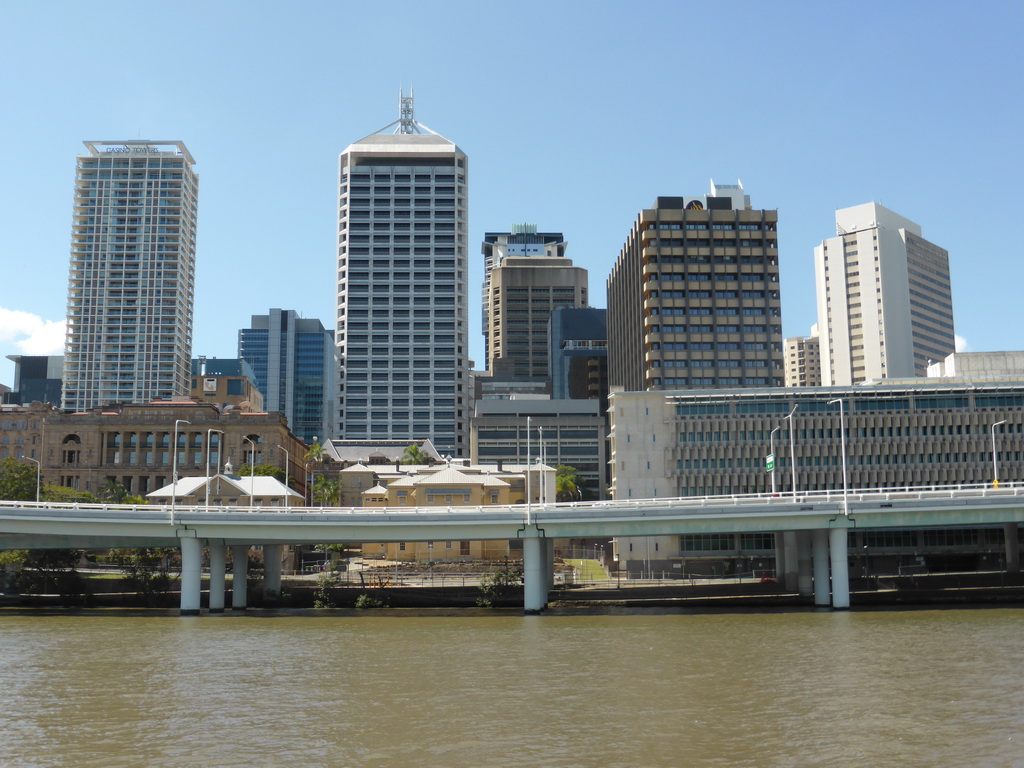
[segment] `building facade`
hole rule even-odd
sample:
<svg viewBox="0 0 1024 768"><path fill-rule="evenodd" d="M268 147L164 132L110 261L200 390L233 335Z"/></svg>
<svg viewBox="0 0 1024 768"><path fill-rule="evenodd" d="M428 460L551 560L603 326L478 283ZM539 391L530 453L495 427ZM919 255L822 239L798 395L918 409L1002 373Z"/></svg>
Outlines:
<svg viewBox="0 0 1024 768"><path fill-rule="evenodd" d="M182 142L133 140L120 142L84 141L88 153L77 158L74 199L63 388L63 409L84 411L107 403L136 403L185 395L189 392L195 272L198 181L193 158Z"/></svg>
<svg viewBox="0 0 1024 768"><path fill-rule="evenodd" d="M568 245L560 232L537 232L537 224L515 224L509 232L485 232L480 250L483 255L483 309L480 327L483 331L483 359L487 371L494 370L494 358L510 357L520 363L518 369L538 369L520 362L529 358L531 346L540 346L544 340L531 338L532 322L531 287L537 287L536 303L541 304L543 300L577 298L578 290L550 295L550 289L577 289L580 273L547 274L528 271L528 267L544 265L549 269L559 266L572 267L572 261L562 262ZM510 256L522 259L539 259L518 264L519 269L506 272L504 289L494 294L494 275ZM583 307L587 304L587 272L580 267L573 268L582 271ZM532 376L545 374L529 374L519 370L518 376ZM503 343L502 349L496 350L494 345ZM502 296L511 290L515 296ZM571 306L581 305L573 302Z"/></svg>
<svg viewBox="0 0 1024 768"><path fill-rule="evenodd" d="M252 366L258 388L263 392L265 408L285 415L293 432L309 443L334 435L335 356L333 331L325 329L320 320L300 318L294 310L271 309L267 315L252 315L250 328L239 330L238 355Z"/></svg>
<svg viewBox="0 0 1024 768"><path fill-rule="evenodd" d="M607 357L608 353L607 328L607 310L592 308L558 309L551 314L549 343L550 355L551 395L553 399L594 399L599 401L599 411L602 415L607 411L608 381Z"/></svg>
<svg viewBox="0 0 1024 768"><path fill-rule="evenodd" d="M606 421L596 400L556 400L527 397L522 399L494 400L481 400L476 403L471 434L471 456L473 462L481 464L494 462L503 465L528 465L535 460L552 467L562 465L574 467L581 481L582 500L606 499L607 475L606 446Z"/></svg>
<svg viewBox="0 0 1024 768"><path fill-rule="evenodd" d="M814 252L823 384L842 386L875 379L925 376L927 366L955 351L954 329L948 252L921 237L921 226L875 203L869 203L836 211L836 236L825 240Z"/></svg>
<svg viewBox="0 0 1024 768"><path fill-rule="evenodd" d="M784 345L785 367L785 387L812 387L821 385L821 363L819 337L815 334L808 337L794 337L786 339Z"/></svg>
<svg viewBox="0 0 1024 768"><path fill-rule="evenodd" d="M349 439L430 439L440 452L460 457L466 450L469 414L466 390L469 380L467 297L468 158L456 145L413 120L412 97L402 97L399 121L347 147L339 159L339 194L337 324L338 375L336 397L339 425L337 437ZM393 126L397 133L382 133Z"/></svg>
<svg viewBox="0 0 1024 768"><path fill-rule="evenodd" d="M235 408L257 412L264 412L264 400L263 395L256 385L255 374L247 361L239 359L198 358L192 361L192 374L190 396L194 401L212 404L223 410Z"/></svg>
<svg viewBox="0 0 1024 768"><path fill-rule="evenodd" d="M784 385L777 233L778 211L752 209L741 185L712 185L710 195L701 198L658 197L651 209L641 211L608 280L608 304L609 386L612 391L671 390L689 388L780 386Z"/></svg>
<svg viewBox="0 0 1024 768"><path fill-rule="evenodd" d="M34 401L51 404L57 407L61 406L63 378L63 356L42 356L10 355L6 358L15 363L14 387L10 392L4 393L2 402L6 404L28 404Z"/></svg>
<svg viewBox="0 0 1024 768"><path fill-rule="evenodd" d="M179 478L214 474L229 462L237 469L252 462L285 468L299 494L304 491L304 466L305 444L291 433L282 414L244 412L238 409L222 412L213 405L185 400L103 406L84 412L67 413L42 404L21 407L5 406L0 419L0 459L6 449L9 455L29 457L40 460L43 482L98 494L109 480L120 484L131 494L145 495L171 482L172 469L175 464L172 446L177 436L178 455L176 465Z"/></svg>

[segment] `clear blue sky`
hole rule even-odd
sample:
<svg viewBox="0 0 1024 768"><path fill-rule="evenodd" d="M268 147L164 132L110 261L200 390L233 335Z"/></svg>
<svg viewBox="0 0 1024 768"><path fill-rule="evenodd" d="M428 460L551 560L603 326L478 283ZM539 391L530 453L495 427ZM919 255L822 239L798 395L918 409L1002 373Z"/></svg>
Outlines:
<svg viewBox="0 0 1024 768"><path fill-rule="evenodd" d="M819 241L834 234L834 209L875 200L922 225L924 236L950 252L957 332L974 351L1022 348L1024 253L1021 201L1024 56L1020 42L1024 2L649 2L635 8L623 2L181 2L169 4L7 1L0 5L0 383L14 383L9 354L57 354L65 314L74 162L84 140L181 139L193 152L201 178L194 355L235 357L237 330L271 307L293 309L333 327L337 156L346 146L396 119L400 86L415 87L417 119L458 144L470 156L470 332L472 357L481 368L479 239L520 221L565 234L573 262L589 269L592 302L604 306L604 283L637 213L660 195L704 195L710 182L743 183L755 207L779 208L784 334L805 336L816 319L812 255Z"/></svg>

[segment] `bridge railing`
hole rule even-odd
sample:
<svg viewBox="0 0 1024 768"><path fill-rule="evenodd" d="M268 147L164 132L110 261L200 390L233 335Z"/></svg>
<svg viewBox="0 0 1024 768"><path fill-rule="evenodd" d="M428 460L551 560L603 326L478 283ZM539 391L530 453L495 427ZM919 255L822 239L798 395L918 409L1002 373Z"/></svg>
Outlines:
<svg viewBox="0 0 1024 768"><path fill-rule="evenodd" d="M1012 482L993 487L992 483L849 489L846 493L841 489L771 493L717 495L694 497L664 497L641 499L553 502L507 505L396 507L272 507L175 505L173 515L238 515L261 514L316 516L407 516L448 514L455 515L472 515L487 519L512 518L538 521L538 515L562 518L602 511L627 514L657 510L676 512L682 509L720 513L723 507L834 503L881 502L963 497L1009 497L1024 496L1024 483ZM170 517L173 509L167 505L124 505L100 503L12 501L2 500L0 507L42 511L73 510L110 513L115 516Z"/></svg>

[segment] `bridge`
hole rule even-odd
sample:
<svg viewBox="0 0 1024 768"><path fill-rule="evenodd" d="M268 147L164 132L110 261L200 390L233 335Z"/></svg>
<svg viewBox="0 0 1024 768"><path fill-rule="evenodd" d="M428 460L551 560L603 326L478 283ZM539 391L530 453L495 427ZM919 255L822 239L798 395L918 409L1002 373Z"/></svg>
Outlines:
<svg viewBox="0 0 1024 768"><path fill-rule="evenodd" d="M0 549L155 547L180 547L182 560L180 613L194 616L200 609L203 546L208 547L210 564L209 611L224 611L227 547L233 548L232 608L244 610L248 547L259 544L264 548L266 589L280 591L281 546L288 544L517 539L523 540L525 612L542 612L552 585L555 538L618 537L712 533L787 533L786 557L796 560L800 593L814 596L815 605L849 608L848 532L855 528L896 528L1004 526L1008 570L1019 570L1017 527L1024 518L1024 484L995 487L978 485L797 493L792 495L744 495L474 507L350 508L241 509L198 506L152 506L69 504L0 501Z"/></svg>

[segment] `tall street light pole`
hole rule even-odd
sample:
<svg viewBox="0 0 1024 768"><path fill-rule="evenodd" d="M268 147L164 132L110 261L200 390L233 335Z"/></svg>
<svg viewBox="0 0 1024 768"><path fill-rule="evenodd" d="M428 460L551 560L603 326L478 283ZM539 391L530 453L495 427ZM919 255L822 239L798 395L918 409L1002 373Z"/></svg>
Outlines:
<svg viewBox="0 0 1024 768"><path fill-rule="evenodd" d="M41 462L38 460L24 455L22 458L37 464L36 498L36 503L40 503L41 491Z"/></svg>
<svg viewBox="0 0 1024 768"><path fill-rule="evenodd" d="M526 524L528 527L531 523L532 506L531 501L531 489L530 474L531 468L530 464L531 460L531 442L530 437L531 421L531 417L527 415L526 444L526 466L525 478L526 500Z"/></svg>
<svg viewBox="0 0 1024 768"><path fill-rule="evenodd" d="M789 430L791 453L790 451L791 473L791 490L794 500L797 494L796 475L795 441L794 428L794 424L793 417L799 405L794 405L792 409L786 418L789 422Z"/></svg>
<svg viewBox="0 0 1024 768"><path fill-rule="evenodd" d="M843 507L845 516L849 516L848 495L847 464L846 447L844 409L844 403L843 398L837 398L827 402L830 404L838 403L840 407L840 420L841 440L842 460L843 482Z"/></svg>
<svg viewBox="0 0 1024 768"><path fill-rule="evenodd" d="M1006 420L1004 419L991 425L992 445L992 451L994 488L999 488L998 464L997 457L996 434L996 427L1005 424Z"/></svg>
<svg viewBox="0 0 1024 768"><path fill-rule="evenodd" d="M288 493L289 467L290 457L289 451L279 444L275 445L286 454L285 471L285 507L288 508L290 500Z"/></svg>
<svg viewBox="0 0 1024 768"><path fill-rule="evenodd" d="M771 478L771 490L772 496L776 496L776 462L774 448L774 434L781 430L781 425L773 428L770 433L770 447L769 454L771 458L771 468L770 472Z"/></svg>
<svg viewBox="0 0 1024 768"><path fill-rule="evenodd" d="M256 444L250 437L243 437L243 440L249 442L252 447L252 452L250 458L250 513L254 512L254 472L256 456Z"/></svg>
<svg viewBox="0 0 1024 768"><path fill-rule="evenodd" d="M224 435L224 431L210 427L207 432L206 467L206 484L205 505L208 509L210 502L210 459L212 451L212 433L217 432L221 437L219 442L218 461L218 472L219 470L220 458Z"/></svg>
<svg viewBox="0 0 1024 768"><path fill-rule="evenodd" d="M183 419L176 419L174 423L174 433L172 463L172 486L171 509L171 523L174 524L174 515L176 500L176 485L178 480L177 471L178 444L179 424L191 424L190 421Z"/></svg>

